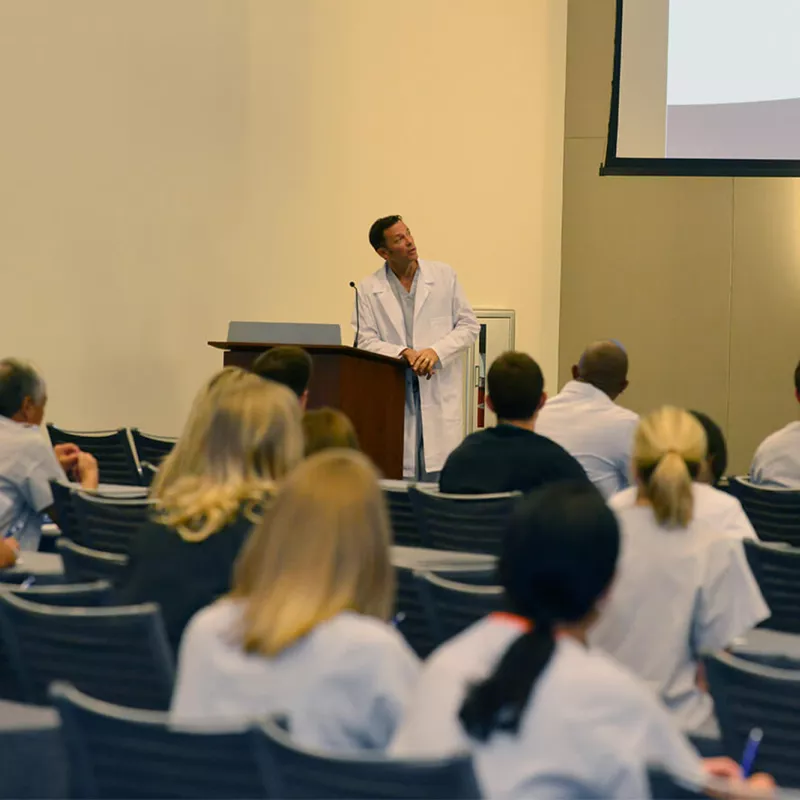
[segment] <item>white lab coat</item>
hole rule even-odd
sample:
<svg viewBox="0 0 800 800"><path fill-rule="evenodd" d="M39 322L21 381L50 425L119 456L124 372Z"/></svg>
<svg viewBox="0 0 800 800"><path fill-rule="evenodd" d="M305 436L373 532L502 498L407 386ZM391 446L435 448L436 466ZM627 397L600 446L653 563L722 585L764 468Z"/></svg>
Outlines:
<svg viewBox="0 0 800 800"><path fill-rule="evenodd" d="M452 268L444 263L420 260L415 300L413 335L413 349L418 350L432 347L440 357L432 380L420 379L420 391L426 472L437 472L441 470L449 454L463 439L463 411L464 371L461 353L473 344L479 333L479 324ZM402 310L389 283L385 265L360 283L358 289L358 311L360 322L357 346L362 349L397 358L407 346ZM413 409L406 403L405 413L403 470L406 477L414 477L416 473L417 421ZM355 331L357 321L354 309L352 324Z"/></svg>

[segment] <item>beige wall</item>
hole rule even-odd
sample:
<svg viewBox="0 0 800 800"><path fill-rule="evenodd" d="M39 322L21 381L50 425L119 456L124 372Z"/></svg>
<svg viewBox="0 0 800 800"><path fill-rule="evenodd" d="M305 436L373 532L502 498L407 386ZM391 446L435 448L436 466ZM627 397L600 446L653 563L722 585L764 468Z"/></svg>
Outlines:
<svg viewBox="0 0 800 800"><path fill-rule="evenodd" d="M609 336L621 339L629 349L632 365L631 388L622 401L641 413L666 401L706 411L727 428L733 471L746 471L752 452L764 435L794 418L798 410L792 394L792 376L800 351L800 182L794 180L685 178L600 178L597 173L605 152L614 41L614 0L569 0L559 376L563 384L586 341Z"/></svg>
<svg viewBox="0 0 800 800"><path fill-rule="evenodd" d="M405 0L69 0L0 0L0 96L5 98L0 153L0 226L5 300L0 321L4 352L35 359L50 382L50 418L67 427L92 428L129 424L164 433L177 432L195 387L220 361L205 340L224 337L228 319L294 320L348 323L352 299L347 284L379 266L366 241L367 227L381 213L404 213L425 256L454 264L474 305L517 308L517 345L537 354L554 384L557 362L566 25L566 0Z"/></svg>

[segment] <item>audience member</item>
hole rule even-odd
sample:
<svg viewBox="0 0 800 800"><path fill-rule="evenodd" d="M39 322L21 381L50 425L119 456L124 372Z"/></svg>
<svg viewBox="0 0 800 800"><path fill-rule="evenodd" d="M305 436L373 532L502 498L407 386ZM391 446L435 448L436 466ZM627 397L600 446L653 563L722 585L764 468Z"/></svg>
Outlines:
<svg viewBox="0 0 800 800"><path fill-rule="evenodd" d="M442 492L458 494L494 493L516 491L526 492L548 483L565 480L588 480L580 464L559 445L536 432L537 415L546 399L543 376L538 364L528 355L520 352L505 352L492 363L487 376L487 404L498 416L497 426L472 433L450 454L441 473L440 488Z"/></svg>
<svg viewBox="0 0 800 800"><path fill-rule="evenodd" d="M674 774L703 784L707 773L736 777L739 767L725 758L703 762L648 688L602 652L587 647L587 632L602 612L604 598L612 585L620 544L617 522L600 495L586 483L550 485L524 498L509 524L497 570L510 613L496 613L478 622L433 653L426 662L391 750L398 756L426 758L443 757L471 749L479 782L485 797L589 798L648 798L647 765L658 762Z"/></svg>
<svg viewBox="0 0 800 800"><path fill-rule="evenodd" d="M750 480L757 485L769 487L800 490L800 421L795 421L767 437L757 449L750 470ZM800 362L798 362L794 375L795 398L800 404Z"/></svg>
<svg viewBox="0 0 800 800"><path fill-rule="evenodd" d="M302 421L305 445L305 453L307 457L321 451L334 448L340 448L356 450L360 449L357 434L349 418L343 412L330 408L322 408L317 410L305 411Z"/></svg>
<svg viewBox="0 0 800 800"><path fill-rule="evenodd" d="M44 381L32 366L12 358L0 360L0 538L0 567L14 562L16 549L37 551L41 535L41 523L44 512L55 519L50 481L67 481L67 476L79 482L83 488L94 489L98 484L98 471L96 459L73 444L62 444L52 448L40 431L48 398Z"/></svg>
<svg viewBox="0 0 800 800"><path fill-rule="evenodd" d="M287 715L292 736L305 746L336 751L383 749L389 743L419 670L419 661L397 631L387 623L394 601L394 574L390 559L390 535L387 511L376 471L365 456L352 451L330 450L310 457L290 475L263 521L254 531L236 565L231 595L199 613L191 622L182 641L171 717L178 723L254 719L278 712Z"/></svg>
<svg viewBox="0 0 800 800"><path fill-rule="evenodd" d="M169 638L176 650L184 628L193 614L229 590L232 566L254 523L258 520L276 490L276 483L303 457L299 405L289 389L236 368L227 368L202 389L179 441L160 468L150 492L155 506L154 517L137 535L131 547L128 569L120 585L117 599L120 604L159 602Z"/></svg>
<svg viewBox="0 0 800 800"><path fill-rule="evenodd" d="M710 417L702 412L692 410L690 412L702 426L706 434L707 446L707 455L702 463L697 477L698 481L716 487L725 475L728 463L727 445L723 431Z"/></svg>
<svg viewBox="0 0 800 800"><path fill-rule="evenodd" d="M711 697L697 684L698 660L702 654L722 650L770 615L749 567L741 540L698 517L698 490L717 491L692 482L706 455L705 433L699 423L686 411L666 406L643 419L635 435L634 468L638 494L635 502L616 509L624 543L617 577L604 614L592 634L593 644L602 647L656 690L683 730L714 735L715 727Z"/></svg>
<svg viewBox="0 0 800 800"><path fill-rule="evenodd" d="M312 360L310 355L302 348L295 346L277 346L261 354L253 363L252 371L261 377L279 383L288 387L297 395L302 409L305 410L308 402L309 385L312 373Z"/></svg>
<svg viewBox="0 0 800 800"><path fill-rule="evenodd" d="M727 467L727 451L724 436L716 424L705 415L698 412L690 412L706 433L704 455L700 462L700 466L693 474L692 494L693 498L693 518L696 522L738 539L758 539L757 534L738 499L727 493L716 488L716 482L724 473ZM621 512L639 505L641 489L636 485L618 493L608 501L613 510Z"/></svg>
<svg viewBox="0 0 800 800"><path fill-rule="evenodd" d="M540 413L537 425L538 432L558 443L576 458L597 488L607 498L629 485L630 457L634 433L638 422L638 415L615 402L628 386L628 358L624 349L617 343L610 341L600 341L589 346L584 352L578 364L572 368L573 380L567 383L559 394L549 400Z"/></svg>

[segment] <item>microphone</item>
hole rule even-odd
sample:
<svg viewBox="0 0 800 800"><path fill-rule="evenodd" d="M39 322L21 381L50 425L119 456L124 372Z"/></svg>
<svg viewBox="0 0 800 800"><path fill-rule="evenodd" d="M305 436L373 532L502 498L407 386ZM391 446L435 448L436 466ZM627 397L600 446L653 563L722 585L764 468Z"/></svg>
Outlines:
<svg viewBox="0 0 800 800"><path fill-rule="evenodd" d="M356 349L358 345L360 326L359 295L358 289L355 282L351 281L350 280L349 285L355 292L356 325L356 329L353 346Z"/></svg>

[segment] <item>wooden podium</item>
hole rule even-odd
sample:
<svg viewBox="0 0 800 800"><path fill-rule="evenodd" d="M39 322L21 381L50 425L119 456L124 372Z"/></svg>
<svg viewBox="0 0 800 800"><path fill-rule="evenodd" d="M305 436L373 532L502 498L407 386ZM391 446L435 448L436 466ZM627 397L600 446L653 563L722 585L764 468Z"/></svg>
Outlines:
<svg viewBox="0 0 800 800"><path fill-rule="evenodd" d="M343 411L353 421L363 451L373 460L385 477L401 479L403 475L404 416L405 398L405 361L342 345L298 345L313 357L313 370L309 393L309 409L329 406ZM210 341L208 345L224 351L224 364L250 369L255 359L263 352L279 345L258 343Z"/></svg>

